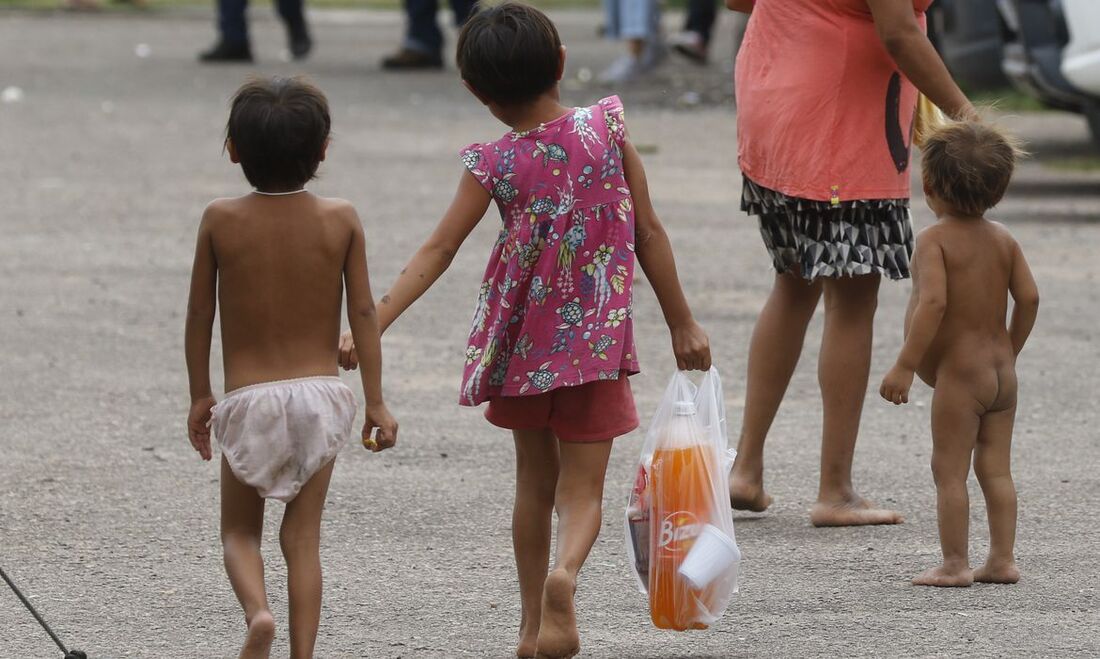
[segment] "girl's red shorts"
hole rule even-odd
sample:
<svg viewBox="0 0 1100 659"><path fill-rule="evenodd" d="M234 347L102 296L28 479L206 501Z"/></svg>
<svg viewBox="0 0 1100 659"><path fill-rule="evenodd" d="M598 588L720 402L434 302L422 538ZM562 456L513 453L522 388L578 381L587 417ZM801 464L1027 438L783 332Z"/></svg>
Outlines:
<svg viewBox="0 0 1100 659"><path fill-rule="evenodd" d="M563 387L540 394L525 396L505 396L491 398L484 417L493 425L512 430L533 430L549 428L559 440L569 442L587 442L608 440L626 434L639 426L636 408L628 377L622 372L617 380L599 380L572 387Z"/></svg>

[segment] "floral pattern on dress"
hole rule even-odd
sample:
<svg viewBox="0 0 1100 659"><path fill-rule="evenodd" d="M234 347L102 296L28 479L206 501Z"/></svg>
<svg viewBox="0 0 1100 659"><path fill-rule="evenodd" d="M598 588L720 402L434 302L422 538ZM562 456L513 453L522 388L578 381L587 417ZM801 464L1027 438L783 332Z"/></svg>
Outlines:
<svg viewBox="0 0 1100 659"><path fill-rule="evenodd" d="M479 291L466 351L460 403L475 406L494 396L530 395L638 372L633 335L632 288L634 269L634 211L623 169L623 146L627 137L622 105L617 97L609 97L590 107L580 108L527 132L510 132L495 142L471 145L461 152L462 163L495 199L503 222Z"/></svg>

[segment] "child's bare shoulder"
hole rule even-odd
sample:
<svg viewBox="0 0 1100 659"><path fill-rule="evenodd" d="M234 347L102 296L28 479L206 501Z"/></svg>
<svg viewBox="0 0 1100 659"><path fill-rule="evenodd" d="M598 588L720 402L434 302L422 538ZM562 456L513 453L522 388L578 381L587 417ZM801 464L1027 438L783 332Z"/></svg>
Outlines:
<svg viewBox="0 0 1100 659"><path fill-rule="evenodd" d="M925 249L934 248L940 248L945 239L943 227L938 224L933 224L919 231L916 236L916 247Z"/></svg>
<svg viewBox="0 0 1100 659"><path fill-rule="evenodd" d="M209 229L213 229L218 225L235 216L239 215L245 208L245 197L236 197L234 198L218 198L208 203L203 213L202 220L202 224Z"/></svg>
<svg viewBox="0 0 1100 659"><path fill-rule="evenodd" d="M351 228L358 226L360 222L358 214L353 204L346 199L333 197L316 197L318 213L326 219L345 225Z"/></svg>

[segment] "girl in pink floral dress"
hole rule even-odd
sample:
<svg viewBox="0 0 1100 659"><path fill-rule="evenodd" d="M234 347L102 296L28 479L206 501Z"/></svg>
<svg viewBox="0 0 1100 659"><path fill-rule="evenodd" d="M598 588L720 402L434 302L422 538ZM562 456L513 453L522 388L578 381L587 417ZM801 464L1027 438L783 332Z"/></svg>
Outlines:
<svg viewBox="0 0 1100 659"><path fill-rule="evenodd" d="M476 302L460 396L462 406L489 402L485 414L491 424L512 430L517 454L517 488L513 519L513 539L523 605L517 656L571 657L580 649L572 600L577 574L599 533L604 478L613 438L637 428L638 420L627 376L638 372L632 313L635 256L652 284L670 330L677 363L681 369L707 369L710 365L709 340L692 316L680 286L669 241L651 205L642 164L627 135L621 102L614 96L588 107L568 108L559 104L558 87L566 57L556 30L545 14L525 5L510 3L482 10L468 21L458 40L458 65L467 88L499 119L512 129L499 140L471 145L462 151L463 172L452 206L377 307L383 330L442 275L461 244L495 199L502 222ZM558 513L557 554L548 575L552 518L555 507ZM349 367L355 354L346 342L341 357Z"/></svg>

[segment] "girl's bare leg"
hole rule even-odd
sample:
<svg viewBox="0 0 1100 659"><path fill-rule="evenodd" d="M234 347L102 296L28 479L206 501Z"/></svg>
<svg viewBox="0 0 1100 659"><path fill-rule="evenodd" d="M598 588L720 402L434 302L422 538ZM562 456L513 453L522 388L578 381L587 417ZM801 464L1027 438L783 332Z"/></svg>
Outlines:
<svg viewBox="0 0 1100 659"><path fill-rule="evenodd" d="M320 563L319 550L321 518L335 459L313 475L294 499L287 504L280 532L280 545L287 564L291 659L310 659L313 655L319 626L322 596L322 572Z"/></svg>
<svg viewBox="0 0 1100 659"><path fill-rule="evenodd" d="M247 630L245 640L239 653L239 659L268 659L274 635L274 621L268 606L264 581L264 570L261 548L264 508L264 499L251 487L240 482L233 473L223 455L221 467L221 531L224 565L232 587L244 611Z"/></svg>
<svg viewBox="0 0 1100 659"><path fill-rule="evenodd" d="M544 582L548 572L555 492L558 478L558 441L549 429L513 431L516 450L516 495L513 512L512 527L513 544L521 595L521 621L516 656L521 657L535 657L539 629Z"/></svg>
<svg viewBox="0 0 1100 659"><path fill-rule="evenodd" d="M880 275L849 276L824 280L825 320L820 354L818 375L823 404L823 427L820 481L818 499L811 512L811 522L817 526L842 526L901 523L902 517L895 511L875 508L855 492L851 480L851 471L863 404L866 392L871 360L874 315L876 310Z"/></svg>
<svg viewBox="0 0 1100 659"><path fill-rule="evenodd" d="M969 566L968 551L969 507L967 480L982 413L981 407L969 389L941 376L937 378L937 383L932 402L932 430L933 442L932 469L937 491L937 517L944 564L925 571L912 580L915 585L950 587L964 587L973 584L973 574Z"/></svg>
<svg viewBox="0 0 1100 659"><path fill-rule="evenodd" d="M749 352L746 399L737 456L731 473L730 496L734 509L764 511L772 501L763 486L763 451L765 440L799 359L807 327L814 314L822 289L820 280L809 283L796 271L776 275L773 288L753 330Z"/></svg>
<svg viewBox="0 0 1100 659"><path fill-rule="evenodd" d="M1017 518L1017 496L1010 469L1010 449L1016 409L1014 404L1011 408L987 413L981 420L975 453L974 468L986 502L990 537L990 553L984 565L973 572L975 581L993 583L1017 583L1020 575L1014 559L1014 547Z"/></svg>
<svg viewBox="0 0 1100 659"><path fill-rule="evenodd" d="M554 568L546 578L543 587L542 616L537 642L537 657L572 657L578 653L580 646L574 607L574 594L577 575L598 535L602 520L602 496L607 464L613 442L609 439L605 441L579 443L559 442L559 461L560 467L554 503L558 514L557 542Z"/></svg>

